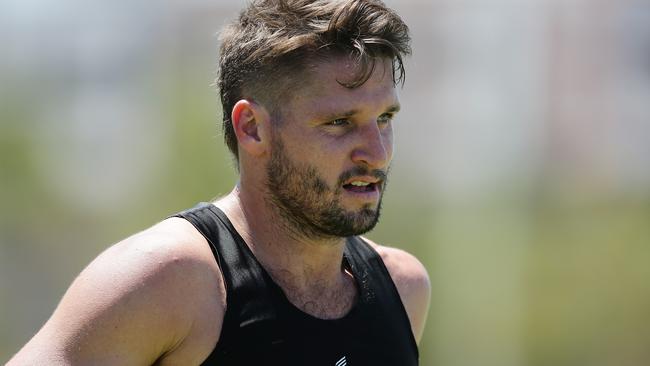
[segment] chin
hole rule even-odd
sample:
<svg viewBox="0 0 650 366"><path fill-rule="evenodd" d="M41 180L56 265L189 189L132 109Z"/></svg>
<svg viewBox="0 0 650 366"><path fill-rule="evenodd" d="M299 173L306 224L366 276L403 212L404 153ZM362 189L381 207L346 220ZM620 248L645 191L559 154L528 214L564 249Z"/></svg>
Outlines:
<svg viewBox="0 0 650 366"><path fill-rule="evenodd" d="M379 213L378 208L372 208L367 205L364 208L348 214L346 220L348 224L344 231L346 235L341 236L355 236L364 234L374 229L379 220Z"/></svg>

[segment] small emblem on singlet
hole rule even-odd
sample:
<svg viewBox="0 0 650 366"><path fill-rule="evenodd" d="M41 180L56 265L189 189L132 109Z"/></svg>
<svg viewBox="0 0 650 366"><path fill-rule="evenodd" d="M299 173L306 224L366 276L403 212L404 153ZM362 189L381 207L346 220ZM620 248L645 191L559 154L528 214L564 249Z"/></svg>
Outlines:
<svg viewBox="0 0 650 366"><path fill-rule="evenodd" d="M347 366L347 363L345 355L344 357L343 357L336 362L335 366Z"/></svg>

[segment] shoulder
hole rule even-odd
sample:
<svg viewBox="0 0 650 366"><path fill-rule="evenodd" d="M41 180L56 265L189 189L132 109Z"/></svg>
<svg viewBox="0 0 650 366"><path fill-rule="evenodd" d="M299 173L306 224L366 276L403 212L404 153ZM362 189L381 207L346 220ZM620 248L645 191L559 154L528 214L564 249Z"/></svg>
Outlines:
<svg viewBox="0 0 650 366"><path fill-rule="evenodd" d="M424 265L413 255L401 249L380 245L364 237L363 239L371 245L378 253L381 257L399 293L401 299L408 314L411 325L415 338L419 342L423 332L429 306L431 291L430 279Z"/></svg>
<svg viewBox="0 0 650 366"><path fill-rule="evenodd" d="M170 310L187 311L204 299L205 290L216 290L215 284L223 283L217 264L204 237L186 220L178 218L169 218L112 246L94 260L80 275L76 281L82 280L86 277L99 282L109 275L116 294L121 294L120 290L129 291L133 286L140 294L156 295L152 299L164 299L164 304L155 303L151 305L166 306ZM114 286L117 284L123 285L124 289Z"/></svg>
<svg viewBox="0 0 650 366"><path fill-rule="evenodd" d="M225 291L218 267L204 238L186 220L171 217L112 246L103 252L84 269L69 288L51 318L20 353L46 349L49 357L73 360L75 364L96 363L119 364L151 364L163 357L167 360L180 364L200 363L200 357L207 357L220 335L213 325L221 323L225 306Z"/></svg>
<svg viewBox="0 0 650 366"><path fill-rule="evenodd" d="M116 244L100 255L80 276L93 266L114 265L123 268L126 272L123 278L123 284L128 287L138 281L138 288L145 293L149 291L160 291L160 297L155 299L163 300L164 304L153 304L159 306L165 306L183 315L183 319L195 321L193 311L197 307L204 306L204 302L214 300L209 294L223 294L221 299L225 305L225 295L222 277L216 261L205 238L186 220L179 218L169 218ZM120 279L122 270L109 270L107 271ZM104 275L101 271L99 277ZM190 319L185 319L186 314Z"/></svg>

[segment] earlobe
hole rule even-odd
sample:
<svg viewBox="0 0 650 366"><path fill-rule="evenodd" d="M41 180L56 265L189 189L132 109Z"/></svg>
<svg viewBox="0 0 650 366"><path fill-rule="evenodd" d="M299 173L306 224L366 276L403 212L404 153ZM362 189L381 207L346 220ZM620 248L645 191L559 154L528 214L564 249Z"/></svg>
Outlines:
<svg viewBox="0 0 650 366"><path fill-rule="evenodd" d="M239 146L250 154L255 155L260 155L265 151L266 139L264 138L266 126L268 125L269 117L264 107L250 100L242 99L235 104L232 110L231 119L234 131L237 137Z"/></svg>

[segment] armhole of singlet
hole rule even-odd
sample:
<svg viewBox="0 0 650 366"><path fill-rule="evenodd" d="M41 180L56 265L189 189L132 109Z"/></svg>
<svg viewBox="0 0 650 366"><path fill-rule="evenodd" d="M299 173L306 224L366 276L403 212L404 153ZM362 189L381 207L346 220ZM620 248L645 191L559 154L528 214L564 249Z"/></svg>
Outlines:
<svg viewBox="0 0 650 366"><path fill-rule="evenodd" d="M206 220L201 215L214 216L216 222L222 223L222 219L211 210L212 203L202 202L193 208L181 212L169 217L177 217L188 221L207 241L220 272L224 283L226 296L225 303L225 308L222 325L219 338L210 353L201 364L201 366L211 365L216 357L218 357L220 345L228 342L226 335L232 333L229 329L233 326L232 307L231 303L229 307L229 298L233 297L231 280L224 272L222 265L223 259L219 252L218 247L212 239L213 236L219 238L218 228L209 229Z"/></svg>
<svg viewBox="0 0 650 366"><path fill-rule="evenodd" d="M202 202L193 208L170 216L183 219L189 222L206 240L215 260L224 284L226 296L226 308L224 314L224 320L228 307L228 299L232 286L229 279L224 272L222 262L223 260L217 248L217 246L212 239L212 236L218 236L218 232L213 232L206 228L207 232L201 228L201 224L207 225L205 221L196 213L199 212L204 213L206 210L211 213L210 207L211 203Z"/></svg>
<svg viewBox="0 0 650 366"><path fill-rule="evenodd" d="M393 294L393 297L397 299L397 306L401 309L400 313L402 314L402 320L407 325L407 329L409 336L409 342L415 353L417 358L419 358L419 350L408 314L405 307L398 290L380 254L367 242L360 237L353 237L366 249L357 249L360 255L367 254L363 259L367 261L368 265L379 269L383 275L384 281L389 283L388 287ZM370 260L375 263L375 265L371 264Z"/></svg>

